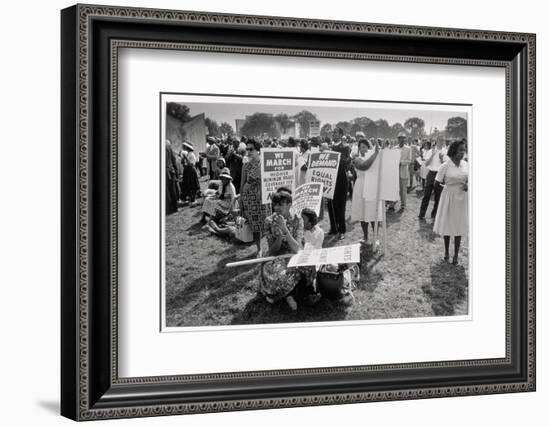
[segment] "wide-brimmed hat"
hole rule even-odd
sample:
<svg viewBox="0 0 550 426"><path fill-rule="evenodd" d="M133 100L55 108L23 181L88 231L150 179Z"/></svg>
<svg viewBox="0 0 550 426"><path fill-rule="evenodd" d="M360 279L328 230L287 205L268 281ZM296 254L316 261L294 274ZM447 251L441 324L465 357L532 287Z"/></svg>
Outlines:
<svg viewBox="0 0 550 426"><path fill-rule="evenodd" d="M402 132L400 132L397 137L400 138L405 138L407 137L406 133Z"/></svg>
<svg viewBox="0 0 550 426"><path fill-rule="evenodd" d="M230 171L227 167L223 169L222 170L219 175L220 178L226 178L230 180L234 180L233 179L230 173Z"/></svg>
<svg viewBox="0 0 550 426"><path fill-rule="evenodd" d="M183 142L182 144L182 148L187 150L188 151L194 151L194 148L192 144L188 142Z"/></svg>

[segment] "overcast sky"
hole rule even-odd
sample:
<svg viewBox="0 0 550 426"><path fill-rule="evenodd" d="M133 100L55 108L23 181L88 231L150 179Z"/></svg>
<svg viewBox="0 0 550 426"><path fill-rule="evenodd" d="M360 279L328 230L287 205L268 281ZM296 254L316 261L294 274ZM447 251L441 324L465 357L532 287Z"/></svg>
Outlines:
<svg viewBox="0 0 550 426"><path fill-rule="evenodd" d="M246 115L250 115L258 112L274 114L285 113L291 116L305 109L315 114L321 122L321 126L328 123L333 125L340 121L349 121L357 117L365 116L373 120L383 119L387 120L390 126L397 122L403 124L408 118L419 117L425 121L425 129L428 133L434 128L441 130L445 128L448 119L457 116L467 119L467 114L463 112L445 110L423 110L422 106L400 109L393 109L384 108L384 103L379 103L380 107L372 108L372 102L367 108L351 107L283 105L228 103L185 103L190 109L190 114L193 116L204 112L206 116L219 122L227 122L235 129L235 119L244 119Z"/></svg>

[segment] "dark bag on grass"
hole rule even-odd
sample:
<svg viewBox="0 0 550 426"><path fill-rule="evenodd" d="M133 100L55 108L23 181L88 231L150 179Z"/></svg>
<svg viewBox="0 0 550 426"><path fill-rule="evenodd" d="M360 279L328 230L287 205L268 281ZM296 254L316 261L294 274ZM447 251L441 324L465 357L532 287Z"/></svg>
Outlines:
<svg viewBox="0 0 550 426"><path fill-rule="evenodd" d="M331 299L338 299L342 298L343 294L344 278L343 272L339 270L333 271L326 267L330 265L322 265L317 274L317 291L324 297Z"/></svg>

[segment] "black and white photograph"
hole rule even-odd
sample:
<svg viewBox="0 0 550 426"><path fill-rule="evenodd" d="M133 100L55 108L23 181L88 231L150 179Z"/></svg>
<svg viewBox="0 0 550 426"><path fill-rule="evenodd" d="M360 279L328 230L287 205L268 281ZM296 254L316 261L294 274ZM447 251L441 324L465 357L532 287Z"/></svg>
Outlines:
<svg viewBox="0 0 550 426"><path fill-rule="evenodd" d="M472 105L382 100L328 99L241 96L232 94L160 93L160 101L161 215L161 327L163 331L184 331L203 327L238 326L289 326L390 321L430 321L469 320L472 306L470 271L472 160L470 156Z"/></svg>

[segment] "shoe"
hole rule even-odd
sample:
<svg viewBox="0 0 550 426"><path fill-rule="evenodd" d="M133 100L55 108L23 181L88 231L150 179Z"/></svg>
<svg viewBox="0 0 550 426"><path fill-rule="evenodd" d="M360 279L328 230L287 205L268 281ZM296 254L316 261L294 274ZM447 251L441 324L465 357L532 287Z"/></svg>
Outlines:
<svg viewBox="0 0 550 426"><path fill-rule="evenodd" d="M447 262L449 261L449 256L447 255L445 255L443 259L446 263Z"/></svg>
<svg viewBox="0 0 550 426"><path fill-rule="evenodd" d="M421 215L419 215L418 218L420 220L425 220L425 217Z"/></svg>
<svg viewBox="0 0 550 426"><path fill-rule="evenodd" d="M273 304L275 302L274 299L269 296L266 296L265 300L266 298L266 300L269 304Z"/></svg>
<svg viewBox="0 0 550 426"><path fill-rule="evenodd" d="M338 236L338 240L343 240L345 239L345 235L344 233L340 233Z"/></svg>
<svg viewBox="0 0 550 426"><path fill-rule="evenodd" d="M454 265L458 265L458 256L453 256L452 264Z"/></svg>
<svg viewBox="0 0 550 426"><path fill-rule="evenodd" d="M334 230L330 230L328 234L329 235L336 235L337 233L338 232Z"/></svg>
<svg viewBox="0 0 550 426"><path fill-rule="evenodd" d="M292 311L297 311L297 304L293 296L287 296L286 299L286 301L289 307Z"/></svg>
<svg viewBox="0 0 550 426"><path fill-rule="evenodd" d="M322 295L317 293L318 294L311 294L307 296L305 300L305 304L309 306L312 306L318 303L322 297Z"/></svg>

